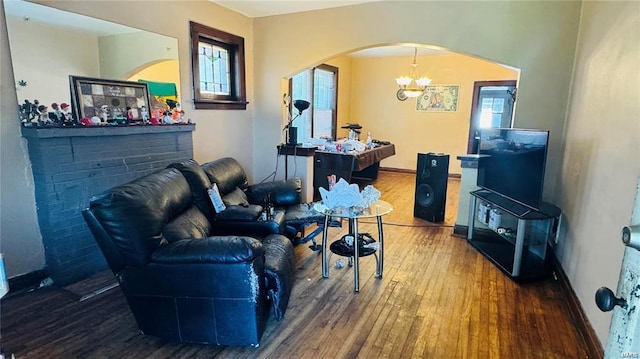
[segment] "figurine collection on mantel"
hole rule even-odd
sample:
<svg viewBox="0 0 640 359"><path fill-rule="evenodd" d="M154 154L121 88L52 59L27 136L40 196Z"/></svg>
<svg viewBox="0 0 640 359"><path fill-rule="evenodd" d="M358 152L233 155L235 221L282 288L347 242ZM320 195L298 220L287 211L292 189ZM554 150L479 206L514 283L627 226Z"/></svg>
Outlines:
<svg viewBox="0 0 640 359"><path fill-rule="evenodd" d="M130 106L123 109L119 107L110 107L107 105L102 105L94 116L90 117L84 117L77 121L68 103L53 103L49 106L43 105L37 99L32 102L24 99L24 103L19 105L19 111L21 124L25 127L72 127L95 126L116 126L139 125L158 125L191 124L191 119L185 120L185 112L181 107L180 103L174 100L166 99L166 108L162 108L156 105L150 113L144 105L140 108L142 121L134 121L134 117Z"/></svg>
<svg viewBox="0 0 640 359"><path fill-rule="evenodd" d="M26 127L44 127L48 126L53 127L71 127L79 125L72 114L69 104L65 103L52 103L50 107L53 111L49 111L49 107L45 105L40 104L38 100L31 102L25 99L23 104L19 105L20 120L22 125Z"/></svg>

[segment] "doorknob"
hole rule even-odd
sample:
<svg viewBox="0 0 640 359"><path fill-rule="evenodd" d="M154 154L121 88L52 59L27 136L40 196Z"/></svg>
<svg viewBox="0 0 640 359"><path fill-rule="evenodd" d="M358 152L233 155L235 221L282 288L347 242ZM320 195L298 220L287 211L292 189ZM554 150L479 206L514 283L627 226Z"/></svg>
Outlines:
<svg viewBox="0 0 640 359"><path fill-rule="evenodd" d="M633 226L627 226L623 227L622 232L622 242L627 246L640 250L640 225Z"/></svg>
<svg viewBox="0 0 640 359"><path fill-rule="evenodd" d="M595 297L596 303L598 307L601 311L606 312L611 311L617 304L622 308L627 308L627 302L621 298L617 298L613 292L609 288L605 287L600 287L596 292Z"/></svg>

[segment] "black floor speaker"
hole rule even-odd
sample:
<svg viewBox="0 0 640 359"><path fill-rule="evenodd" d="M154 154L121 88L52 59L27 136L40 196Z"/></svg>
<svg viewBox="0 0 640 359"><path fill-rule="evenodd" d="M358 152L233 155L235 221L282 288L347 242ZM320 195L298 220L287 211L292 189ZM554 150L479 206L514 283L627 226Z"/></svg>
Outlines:
<svg viewBox="0 0 640 359"><path fill-rule="evenodd" d="M417 159L416 180L415 200L414 205L414 217L421 218L431 222L440 222L444 221L445 213L447 187L449 160L449 155L440 153L418 153Z"/></svg>

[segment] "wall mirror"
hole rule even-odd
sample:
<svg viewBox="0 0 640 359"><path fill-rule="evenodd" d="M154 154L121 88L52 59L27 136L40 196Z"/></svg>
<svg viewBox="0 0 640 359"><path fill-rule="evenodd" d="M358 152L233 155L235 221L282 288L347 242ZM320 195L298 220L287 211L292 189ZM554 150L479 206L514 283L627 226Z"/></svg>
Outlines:
<svg viewBox="0 0 640 359"><path fill-rule="evenodd" d="M4 3L18 102L38 100L40 103L48 106L53 103L71 103L69 85L69 75L113 80L134 81L142 80L150 82L150 87L152 107L165 106L167 98L179 102L180 86L178 48L177 39L37 4L15 0L9 0Z"/></svg>

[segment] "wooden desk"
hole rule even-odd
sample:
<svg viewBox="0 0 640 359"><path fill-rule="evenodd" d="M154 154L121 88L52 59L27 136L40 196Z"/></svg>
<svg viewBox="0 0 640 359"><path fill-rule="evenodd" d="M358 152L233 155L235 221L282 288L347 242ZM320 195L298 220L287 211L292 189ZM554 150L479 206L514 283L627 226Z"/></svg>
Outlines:
<svg viewBox="0 0 640 359"><path fill-rule="evenodd" d="M317 193L320 187L327 189L328 187L327 175L335 174L337 179L342 178L349 182L354 178L361 178L371 180L377 179L379 164L382 159L395 155L395 146L392 144L381 146L355 154L350 154L320 151L316 151L314 155L314 192Z"/></svg>

